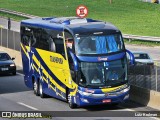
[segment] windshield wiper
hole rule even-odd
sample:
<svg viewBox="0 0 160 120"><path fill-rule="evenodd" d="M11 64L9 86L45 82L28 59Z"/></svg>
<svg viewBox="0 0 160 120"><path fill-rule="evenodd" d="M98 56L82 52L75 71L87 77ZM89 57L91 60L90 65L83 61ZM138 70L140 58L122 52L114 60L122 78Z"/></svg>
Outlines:
<svg viewBox="0 0 160 120"><path fill-rule="evenodd" d="M85 88L91 87L92 88L99 88L105 86L101 84L96 84L94 85L84 85Z"/></svg>
<svg viewBox="0 0 160 120"><path fill-rule="evenodd" d="M84 87L92 87L92 85L84 85Z"/></svg>

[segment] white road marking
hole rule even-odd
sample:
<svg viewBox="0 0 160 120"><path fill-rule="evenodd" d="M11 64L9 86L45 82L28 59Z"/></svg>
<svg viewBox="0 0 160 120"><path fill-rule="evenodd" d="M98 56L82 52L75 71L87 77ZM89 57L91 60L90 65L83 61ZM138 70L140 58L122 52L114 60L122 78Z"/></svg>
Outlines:
<svg viewBox="0 0 160 120"><path fill-rule="evenodd" d="M15 73L21 76L23 76L25 75L18 72Z"/></svg>
<svg viewBox="0 0 160 120"><path fill-rule="evenodd" d="M30 106L21 102L16 102L19 104L26 107L31 109L34 110L39 110L37 108Z"/></svg>

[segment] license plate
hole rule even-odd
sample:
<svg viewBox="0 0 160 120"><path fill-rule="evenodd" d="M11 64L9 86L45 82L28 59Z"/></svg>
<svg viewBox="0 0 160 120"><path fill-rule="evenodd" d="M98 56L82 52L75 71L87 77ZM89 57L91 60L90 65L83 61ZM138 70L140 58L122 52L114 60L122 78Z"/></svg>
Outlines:
<svg viewBox="0 0 160 120"><path fill-rule="evenodd" d="M110 103L111 101L111 99L107 99L102 101L104 103Z"/></svg>
<svg viewBox="0 0 160 120"><path fill-rule="evenodd" d="M2 71L4 71L8 70L8 68L1 68Z"/></svg>

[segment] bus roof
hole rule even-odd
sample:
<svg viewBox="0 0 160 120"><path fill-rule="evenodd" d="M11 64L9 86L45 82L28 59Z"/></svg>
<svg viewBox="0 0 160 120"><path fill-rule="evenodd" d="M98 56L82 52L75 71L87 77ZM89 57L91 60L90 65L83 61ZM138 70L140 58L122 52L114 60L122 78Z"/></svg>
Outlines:
<svg viewBox="0 0 160 120"><path fill-rule="evenodd" d="M119 31L113 24L97 20L95 20L88 18L71 17L46 17L44 18L38 18L23 20L21 21L21 25L29 25L37 27L41 27L51 29L58 30L62 31L62 30L66 29L73 32L73 34L87 33L100 32L104 32L102 31L109 32L119 32Z"/></svg>

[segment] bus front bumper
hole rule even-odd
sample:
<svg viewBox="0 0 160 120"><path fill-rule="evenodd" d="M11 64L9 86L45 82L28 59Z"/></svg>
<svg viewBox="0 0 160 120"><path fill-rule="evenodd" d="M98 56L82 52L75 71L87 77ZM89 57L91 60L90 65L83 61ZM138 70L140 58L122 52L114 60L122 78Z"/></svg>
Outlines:
<svg viewBox="0 0 160 120"><path fill-rule="evenodd" d="M94 105L105 104L109 104L118 103L125 102L129 97L129 90L127 91L121 92L117 93L119 92L111 93L101 94L97 94L83 95L82 93L78 93L76 97L77 98L76 100L76 104L79 106Z"/></svg>

